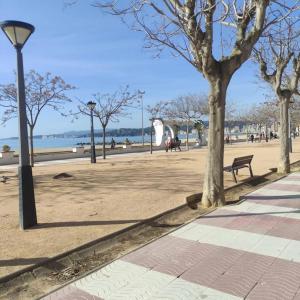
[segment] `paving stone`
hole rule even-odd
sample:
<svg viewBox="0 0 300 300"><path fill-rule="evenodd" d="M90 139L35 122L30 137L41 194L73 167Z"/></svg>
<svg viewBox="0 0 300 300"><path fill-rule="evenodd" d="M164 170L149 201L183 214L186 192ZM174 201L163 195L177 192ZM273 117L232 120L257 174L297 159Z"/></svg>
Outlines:
<svg viewBox="0 0 300 300"><path fill-rule="evenodd" d="M130 300L135 299L226 300L238 300L242 299L261 300L300 300L300 172L289 176L279 181L248 195L247 200L239 205L224 207L186 225L168 235L161 238L121 258L93 273L78 280L44 299L96 299L112 299Z"/></svg>

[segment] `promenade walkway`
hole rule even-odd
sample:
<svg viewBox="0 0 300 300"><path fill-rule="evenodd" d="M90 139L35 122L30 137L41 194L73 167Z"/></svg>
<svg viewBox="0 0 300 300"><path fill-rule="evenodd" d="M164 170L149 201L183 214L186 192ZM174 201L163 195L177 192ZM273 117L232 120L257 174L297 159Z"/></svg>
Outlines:
<svg viewBox="0 0 300 300"><path fill-rule="evenodd" d="M264 300L300 300L300 173L295 173L281 180L266 186L248 195L245 201L238 205L226 206L198 219L147 245L119 259L89 275L68 285L43 299L48 300L68 299L72 300L81 299L179 299L194 300L198 299L215 300L255 299Z"/></svg>

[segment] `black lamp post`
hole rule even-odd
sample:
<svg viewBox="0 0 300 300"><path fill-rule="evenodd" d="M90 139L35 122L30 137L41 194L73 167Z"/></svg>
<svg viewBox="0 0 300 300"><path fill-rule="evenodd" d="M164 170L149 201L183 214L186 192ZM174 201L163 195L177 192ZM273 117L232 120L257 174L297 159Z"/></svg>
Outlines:
<svg viewBox="0 0 300 300"><path fill-rule="evenodd" d="M151 123L150 132L150 154L152 154L153 150L153 126L154 118L151 118L149 119Z"/></svg>
<svg viewBox="0 0 300 300"><path fill-rule="evenodd" d="M96 103L92 101L89 101L87 104L88 108L90 109L91 127L91 163L96 163L96 154L95 150L94 133L93 116L93 112L96 105Z"/></svg>
<svg viewBox="0 0 300 300"><path fill-rule="evenodd" d="M141 100L141 105L142 121L142 145L144 148L144 110L143 97L145 93L145 91L142 91L138 90L139 95Z"/></svg>
<svg viewBox="0 0 300 300"><path fill-rule="evenodd" d="M1 28L16 50L17 54L17 88L19 131L19 141L20 145L19 158L19 166L18 170L19 178L19 216L21 229L26 229L37 224L34 190L32 172L29 158L28 139L25 94L24 74L22 53L21 51L24 45L30 36L34 31L34 27L30 24L18 21L5 21L0 23Z"/></svg>
<svg viewBox="0 0 300 300"><path fill-rule="evenodd" d="M150 154L152 154L153 150L153 140L152 136L153 128L153 121L154 119L152 118L148 120L151 122L150 131Z"/></svg>

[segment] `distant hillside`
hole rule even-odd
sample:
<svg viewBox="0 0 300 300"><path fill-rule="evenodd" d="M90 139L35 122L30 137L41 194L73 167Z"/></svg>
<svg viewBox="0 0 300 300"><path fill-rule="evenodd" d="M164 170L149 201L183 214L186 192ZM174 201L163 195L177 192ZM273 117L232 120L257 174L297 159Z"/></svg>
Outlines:
<svg viewBox="0 0 300 300"><path fill-rule="evenodd" d="M107 136L118 137L140 136L142 132L142 128L120 128L118 129L107 129ZM35 135L34 138L54 137L55 138L79 138L90 137L90 131L88 130L81 130L79 131L68 131L63 133L57 134L39 135ZM229 127L239 126L241 130L241 128L246 124L246 122L238 121L231 121L229 122L225 121L225 126L226 128L229 124L231 126ZM103 135L102 130L97 129L96 131L95 129L95 136L98 137L102 137ZM146 127L145 129L144 127L144 133L150 135L150 127ZM186 126L182 125L184 126L180 126L180 130L186 130ZM208 121L204 121L203 124L204 122L205 127L208 127ZM189 128L190 132L193 128L192 124ZM12 137L8 139L16 139L19 137Z"/></svg>

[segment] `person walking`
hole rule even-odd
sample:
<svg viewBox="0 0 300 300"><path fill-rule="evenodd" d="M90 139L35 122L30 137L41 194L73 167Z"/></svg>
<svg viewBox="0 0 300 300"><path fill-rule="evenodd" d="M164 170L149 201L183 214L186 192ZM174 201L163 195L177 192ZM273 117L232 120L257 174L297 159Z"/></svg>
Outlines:
<svg viewBox="0 0 300 300"><path fill-rule="evenodd" d="M111 149L115 149L115 144L116 144L114 139L112 137L111 144Z"/></svg>

